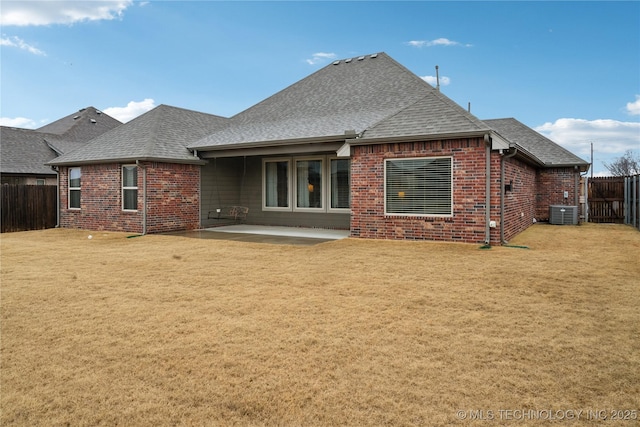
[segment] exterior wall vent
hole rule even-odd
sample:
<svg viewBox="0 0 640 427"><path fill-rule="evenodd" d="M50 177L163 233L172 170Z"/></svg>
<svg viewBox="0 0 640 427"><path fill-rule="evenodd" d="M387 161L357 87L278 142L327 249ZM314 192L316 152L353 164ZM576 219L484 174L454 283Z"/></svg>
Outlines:
<svg viewBox="0 0 640 427"><path fill-rule="evenodd" d="M578 225L578 206L552 205L550 206L549 221L550 224L559 225Z"/></svg>

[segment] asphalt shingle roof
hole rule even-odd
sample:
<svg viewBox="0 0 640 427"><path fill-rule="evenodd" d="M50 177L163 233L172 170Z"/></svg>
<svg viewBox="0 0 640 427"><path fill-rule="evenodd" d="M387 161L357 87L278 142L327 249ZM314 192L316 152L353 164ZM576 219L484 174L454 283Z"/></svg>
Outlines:
<svg viewBox="0 0 640 427"><path fill-rule="evenodd" d="M38 132L52 134L57 136L56 140L64 142L86 142L122 124L121 122L95 108L90 106L46 125L35 130ZM66 152L69 150L60 150Z"/></svg>
<svg viewBox="0 0 640 427"><path fill-rule="evenodd" d="M127 161L142 160L165 161L187 163L198 163L202 162L185 146L191 142L201 138L223 125L228 119L222 117L165 105L161 105L133 120L95 138L82 147L51 161L52 165L92 163L102 163L110 161Z"/></svg>
<svg viewBox="0 0 640 427"><path fill-rule="evenodd" d="M191 148L203 149L247 143L254 143L339 136L350 130L376 137L402 135L408 130L413 133L451 132L461 130L470 131L487 128L478 120L444 96L426 82L384 53L377 53L334 62L248 109L232 117L225 127L191 144Z"/></svg>
<svg viewBox="0 0 640 427"><path fill-rule="evenodd" d="M392 116L383 120L364 132L363 138L367 139L386 138L399 138L413 136L448 134L471 132L486 132L491 131L487 125L463 109L438 91L433 90L411 105L401 110Z"/></svg>
<svg viewBox="0 0 640 427"><path fill-rule="evenodd" d="M502 136L506 138L518 148L536 159L542 164L548 167L569 166L579 166L583 169L590 165L589 163L524 124L513 118L498 119L482 120Z"/></svg>
<svg viewBox="0 0 640 427"><path fill-rule="evenodd" d="M63 153L67 153L83 146L89 140L120 125L119 121L97 110L93 107L88 107L35 130L9 127L2 127L0 133L0 144L1 148L0 169L1 173L8 173L28 175L56 175L49 166L44 165Z"/></svg>
<svg viewBox="0 0 640 427"><path fill-rule="evenodd" d="M50 164L74 164L142 160L193 163L202 162L190 150L204 151L285 142L311 140L338 140L354 130L364 144L387 138L396 139L472 133L481 134L493 130L513 144L539 164L548 166L569 165L587 166L588 163L514 119L480 120L384 53L379 53L334 62L231 118L223 117L162 105L127 123L114 128L96 137L86 144L57 158L50 160ZM57 133L48 137L47 142L54 147L62 146L70 139L64 135L73 135L74 124L80 117L70 116L41 128ZM90 106L86 114L99 114Z"/></svg>
<svg viewBox="0 0 640 427"><path fill-rule="evenodd" d="M55 175L51 168L45 165L45 163L55 158L58 154L46 144L45 139L49 135L38 132L34 130L14 128L2 126L0 129L0 172L5 173L35 175Z"/></svg>

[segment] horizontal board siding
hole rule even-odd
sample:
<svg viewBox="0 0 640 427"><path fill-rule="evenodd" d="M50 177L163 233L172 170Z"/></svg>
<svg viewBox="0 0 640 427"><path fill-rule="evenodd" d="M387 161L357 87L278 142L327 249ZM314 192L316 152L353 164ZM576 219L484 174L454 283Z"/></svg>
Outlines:
<svg viewBox="0 0 640 427"><path fill-rule="evenodd" d="M212 159L202 168L202 211L201 216L203 224L207 224L208 211L213 211L218 207L239 205L249 207L246 223L260 225L307 227L341 229L349 229L350 219L350 214L326 213L284 212L262 211L262 157L235 157L231 158Z"/></svg>

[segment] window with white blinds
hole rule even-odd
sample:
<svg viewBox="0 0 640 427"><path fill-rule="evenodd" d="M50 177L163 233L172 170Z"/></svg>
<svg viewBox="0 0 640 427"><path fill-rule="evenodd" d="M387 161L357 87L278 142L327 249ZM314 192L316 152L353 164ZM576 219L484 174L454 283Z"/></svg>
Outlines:
<svg viewBox="0 0 640 427"><path fill-rule="evenodd" d="M428 157L426 158L390 159L385 160L385 214L394 214L424 216L452 216L452 157Z"/></svg>

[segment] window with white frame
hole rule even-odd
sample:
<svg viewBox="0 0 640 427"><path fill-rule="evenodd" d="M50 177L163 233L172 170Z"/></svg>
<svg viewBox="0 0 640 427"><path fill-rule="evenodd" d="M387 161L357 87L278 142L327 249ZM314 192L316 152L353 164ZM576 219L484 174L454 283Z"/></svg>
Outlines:
<svg viewBox="0 0 640 427"><path fill-rule="evenodd" d="M264 184L263 191L263 205L265 209L282 210L290 210L289 177L290 161L279 159L277 160L265 160L263 163L263 180Z"/></svg>
<svg viewBox="0 0 640 427"><path fill-rule="evenodd" d="M137 211L137 198L138 194L137 177L137 165L122 165L122 208L126 211Z"/></svg>
<svg viewBox="0 0 640 427"><path fill-rule="evenodd" d="M350 209L350 159L340 158L335 158L329 160L330 166L330 209Z"/></svg>
<svg viewBox="0 0 640 427"><path fill-rule="evenodd" d="M385 160L385 214L394 214L424 216L452 216L452 157L426 157L424 158L390 159Z"/></svg>
<svg viewBox="0 0 640 427"><path fill-rule="evenodd" d="M296 168L295 172L296 176L296 208L301 209L323 209L323 163L322 159L301 159L295 161Z"/></svg>
<svg viewBox="0 0 640 427"><path fill-rule="evenodd" d="M263 210L348 213L350 206L350 159L339 158L326 156L263 159Z"/></svg>
<svg viewBox="0 0 640 427"><path fill-rule="evenodd" d="M69 209L80 209L81 205L81 168L77 167L69 168L68 185L68 205Z"/></svg>

